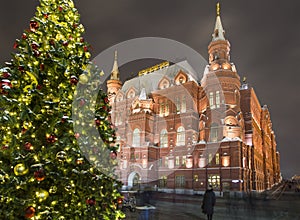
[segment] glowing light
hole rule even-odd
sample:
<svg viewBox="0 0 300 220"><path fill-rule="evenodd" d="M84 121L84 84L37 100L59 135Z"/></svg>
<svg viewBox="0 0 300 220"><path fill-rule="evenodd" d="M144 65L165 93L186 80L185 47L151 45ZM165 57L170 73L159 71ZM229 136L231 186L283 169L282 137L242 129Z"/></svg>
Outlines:
<svg viewBox="0 0 300 220"><path fill-rule="evenodd" d="M198 166L201 168L205 167L206 163L206 158L202 157L200 158L199 159Z"/></svg>
<svg viewBox="0 0 300 220"><path fill-rule="evenodd" d="M226 155L228 156L222 156L222 164L224 167L228 167L230 164L230 156Z"/></svg>
<svg viewBox="0 0 300 220"><path fill-rule="evenodd" d="M191 156L187 158L186 161L186 168L192 168L193 166L193 159Z"/></svg>

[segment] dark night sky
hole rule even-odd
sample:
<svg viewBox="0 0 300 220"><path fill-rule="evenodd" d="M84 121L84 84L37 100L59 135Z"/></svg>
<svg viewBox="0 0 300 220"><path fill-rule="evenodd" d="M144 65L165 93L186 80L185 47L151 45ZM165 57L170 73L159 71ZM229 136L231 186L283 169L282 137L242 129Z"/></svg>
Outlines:
<svg viewBox="0 0 300 220"><path fill-rule="evenodd" d="M287 1L255 0L250 1L232 0L222 0L221 5L221 15L224 28L226 32L226 38L231 42L231 59L235 64L241 77L246 76L248 81L254 88L262 105L267 104L270 110L279 150L281 154L281 166L283 177L289 177L300 172L299 160L300 156L299 141L298 136L300 121L299 115L300 99L298 98L300 86L298 85L300 78L299 66L300 48L300 15L299 11L300 1L291 0ZM112 0L84 0L74 1L81 15L81 20L86 30L85 39L91 44L93 49L92 53L95 56L107 48L123 41L139 37L160 37L169 38L184 43L199 52L203 57L207 58L207 47L210 41L215 21L215 7L216 1L212 0L153 0L149 1L133 0L120 1ZM20 37L24 29L28 28L29 21L34 15L38 0L10 0L1 2L0 15L0 62L9 61L15 39Z"/></svg>

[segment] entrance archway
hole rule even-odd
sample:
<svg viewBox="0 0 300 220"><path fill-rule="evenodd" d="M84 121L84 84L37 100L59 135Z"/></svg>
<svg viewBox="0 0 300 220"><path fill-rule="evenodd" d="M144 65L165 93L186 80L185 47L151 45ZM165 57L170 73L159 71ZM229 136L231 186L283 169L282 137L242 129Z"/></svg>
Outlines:
<svg viewBox="0 0 300 220"><path fill-rule="evenodd" d="M131 188L139 188L141 181L141 176L136 172L132 172L128 177L128 187Z"/></svg>

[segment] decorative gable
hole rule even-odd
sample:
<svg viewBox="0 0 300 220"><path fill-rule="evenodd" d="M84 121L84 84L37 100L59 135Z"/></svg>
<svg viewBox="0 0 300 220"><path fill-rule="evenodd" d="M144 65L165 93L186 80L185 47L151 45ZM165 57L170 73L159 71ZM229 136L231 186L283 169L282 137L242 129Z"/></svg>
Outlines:
<svg viewBox="0 0 300 220"><path fill-rule="evenodd" d="M178 85L186 83L188 81L188 77L186 73L181 70L180 70L176 76L175 77L175 84Z"/></svg>
<svg viewBox="0 0 300 220"><path fill-rule="evenodd" d="M161 90L167 88L169 88L171 84L169 79L165 76L160 80L160 82L158 84L158 88Z"/></svg>

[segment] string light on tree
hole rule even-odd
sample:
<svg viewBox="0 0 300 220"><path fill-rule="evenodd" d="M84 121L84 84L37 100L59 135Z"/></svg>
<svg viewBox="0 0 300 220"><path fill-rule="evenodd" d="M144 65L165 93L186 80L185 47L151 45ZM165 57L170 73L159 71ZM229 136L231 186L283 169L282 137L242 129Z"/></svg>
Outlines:
<svg viewBox="0 0 300 220"><path fill-rule="evenodd" d="M114 201L121 196L117 190L121 185L112 177L106 176L97 168L96 164L107 163L106 173L112 173L114 166L112 158L116 157L117 148L113 144L115 137L113 128L108 120L110 110L107 99L107 95L100 90L96 101L89 101L90 91L85 88L97 89L96 76L103 75L97 67L91 67L89 45L83 38L84 29L79 20L80 16L74 5L72 0L40 0L40 4L37 8L35 15L29 22L29 29L24 31L14 45L15 49L10 62L6 62L4 67L0 68L0 104L1 108L0 115L0 177L0 188L1 202L0 219L5 219L13 213L13 219L91 219L95 218L108 219L119 219L125 217L122 212L114 208ZM74 132L74 122L70 118L77 109L87 110L88 114L82 114L79 124L83 125L78 131ZM86 140L91 143L84 154L77 143L82 140ZM100 134L96 137L88 137L89 131L96 126ZM79 99L74 100L76 92L83 95ZM100 210L98 204L107 204L106 208ZM106 193L104 197L99 190L100 185ZM108 155L101 162L98 155ZM86 118L89 114L93 116L92 120ZM90 162L93 155L95 163ZM101 138L101 144L96 141Z"/></svg>

